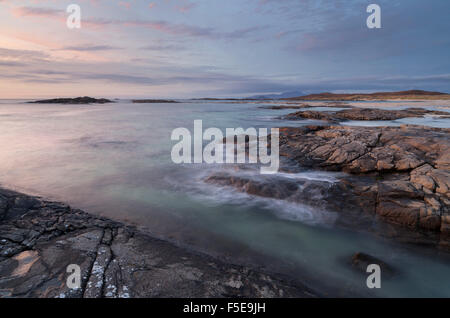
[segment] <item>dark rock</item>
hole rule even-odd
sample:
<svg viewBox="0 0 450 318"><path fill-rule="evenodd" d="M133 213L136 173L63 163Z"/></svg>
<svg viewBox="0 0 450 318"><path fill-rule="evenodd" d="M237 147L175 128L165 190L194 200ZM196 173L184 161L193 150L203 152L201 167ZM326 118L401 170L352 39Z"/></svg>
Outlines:
<svg viewBox="0 0 450 318"><path fill-rule="evenodd" d="M264 197L269 197L279 199L285 199L288 197L293 195L298 189L297 183L291 181L285 180L271 180L271 182L254 180L248 178L231 176L224 174L218 174L209 177L205 179L205 182L210 183L221 185L225 185L232 186L236 188L242 188L244 192Z"/></svg>
<svg viewBox="0 0 450 318"><path fill-rule="evenodd" d="M355 210L355 200L352 198L356 195L346 183L303 179L291 180L287 180L283 178L263 178L257 179L254 177L238 176L225 173L216 173L205 178L204 182L221 186L229 186L246 193L262 197L284 200L301 204L307 204L323 210L336 211L342 211ZM367 212L374 213L374 205L368 205L365 203L360 207L365 209ZM360 197L357 202L364 201Z"/></svg>
<svg viewBox="0 0 450 318"><path fill-rule="evenodd" d="M135 228L103 218L94 216L61 203L45 201L0 188L0 198L4 198L9 202L5 206L9 217L0 224L0 297L164 297L314 297L315 293L298 282L287 281L285 277L254 270L248 267L228 264L208 256L178 247L170 243L153 238ZM66 269L69 264L78 264L81 270L81 285L79 289L69 289L66 284L68 276ZM24 214L9 214L9 210L24 210Z"/></svg>

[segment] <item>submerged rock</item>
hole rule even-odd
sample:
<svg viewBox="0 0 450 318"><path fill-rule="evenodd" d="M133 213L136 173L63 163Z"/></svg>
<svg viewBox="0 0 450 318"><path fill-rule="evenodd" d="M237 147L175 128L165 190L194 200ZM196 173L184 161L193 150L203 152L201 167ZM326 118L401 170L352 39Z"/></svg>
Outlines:
<svg viewBox="0 0 450 318"><path fill-rule="evenodd" d="M339 212L352 211L357 204L361 202L361 207L370 213L374 213L374 206L363 203L364 197L359 197L357 203L354 199L355 194L349 186L342 182L333 182L321 180L313 180L305 178L290 179L281 177L274 177L260 178L253 176L240 176L223 172L213 174L203 179L207 183L222 186L229 186L251 195L279 200L285 200L289 202L310 206L322 211L335 211ZM365 222L364 218L359 218L357 222Z"/></svg>
<svg viewBox="0 0 450 318"><path fill-rule="evenodd" d="M360 252L356 252L352 257L351 262L353 268L359 272L366 273L369 265L374 264L380 266L381 273L382 277L391 277L396 274L396 272L393 267L381 260L368 254Z"/></svg>

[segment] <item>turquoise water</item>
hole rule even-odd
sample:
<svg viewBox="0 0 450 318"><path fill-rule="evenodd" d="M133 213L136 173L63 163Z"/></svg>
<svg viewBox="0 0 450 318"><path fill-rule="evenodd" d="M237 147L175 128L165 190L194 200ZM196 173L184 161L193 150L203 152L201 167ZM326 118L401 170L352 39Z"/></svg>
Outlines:
<svg viewBox="0 0 450 318"><path fill-rule="evenodd" d="M368 234L363 234L337 228L333 223L337 215L332 211L321 211L309 206L250 196L233 190L204 184L201 178L221 170L236 171L234 166L208 165L174 165L169 157L173 143L169 138L173 128L186 127L192 131L194 119L202 119L204 128L213 127L224 129L228 127L268 127L293 126L321 123L317 121L283 121L274 118L295 111L262 109L256 104L196 102L173 104L133 104L126 101L103 105L47 105L27 104L22 101L0 101L0 182L4 186L66 202L90 212L136 224L156 236L238 263L249 263L290 275L331 296L363 295L390 296L450 296L450 263L447 256L439 256L436 252L405 246ZM398 268L400 275L390 279L382 277L382 288L375 292L365 287L366 276L353 272L347 262L355 252L361 251L376 256ZM296 175L279 174L277 178L309 178L332 181L335 175L311 171ZM433 119L424 119L425 124L433 125ZM450 127L450 121L446 119L443 126ZM244 173L258 173L250 169ZM396 122L383 123L396 125Z"/></svg>

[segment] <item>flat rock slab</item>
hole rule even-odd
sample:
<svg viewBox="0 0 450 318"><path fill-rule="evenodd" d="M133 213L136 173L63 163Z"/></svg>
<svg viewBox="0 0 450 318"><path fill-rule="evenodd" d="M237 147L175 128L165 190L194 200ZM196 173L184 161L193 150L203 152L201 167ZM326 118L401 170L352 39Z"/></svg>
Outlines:
<svg viewBox="0 0 450 318"><path fill-rule="evenodd" d="M294 282L286 277L254 270L247 267L227 264L211 257L184 249L167 242L156 239L129 226L103 218L94 216L60 203L47 201L0 188L0 297L84 297L88 298L107 297L300 297L316 297L315 293L298 282ZM71 273L67 273L67 267L71 264L79 265L81 282L79 289L70 289L66 283Z"/></svg>

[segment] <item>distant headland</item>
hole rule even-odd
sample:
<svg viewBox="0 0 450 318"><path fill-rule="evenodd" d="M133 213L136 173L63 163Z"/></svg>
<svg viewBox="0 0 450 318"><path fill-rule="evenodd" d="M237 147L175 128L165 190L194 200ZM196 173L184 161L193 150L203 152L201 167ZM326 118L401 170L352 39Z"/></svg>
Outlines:
<svg viewBox="0 0 450 318"><path fill-rule="evenodd" d="M364 101L387 100L450 100L450 94L420 90L407 90L409 91L387 92L380 92L365 94L357 93L351 94L343 94L325 93L313 94L302 96L297 97L285 98L282 100L318 100L323 101L327 100L340 101Z"/></svg>

